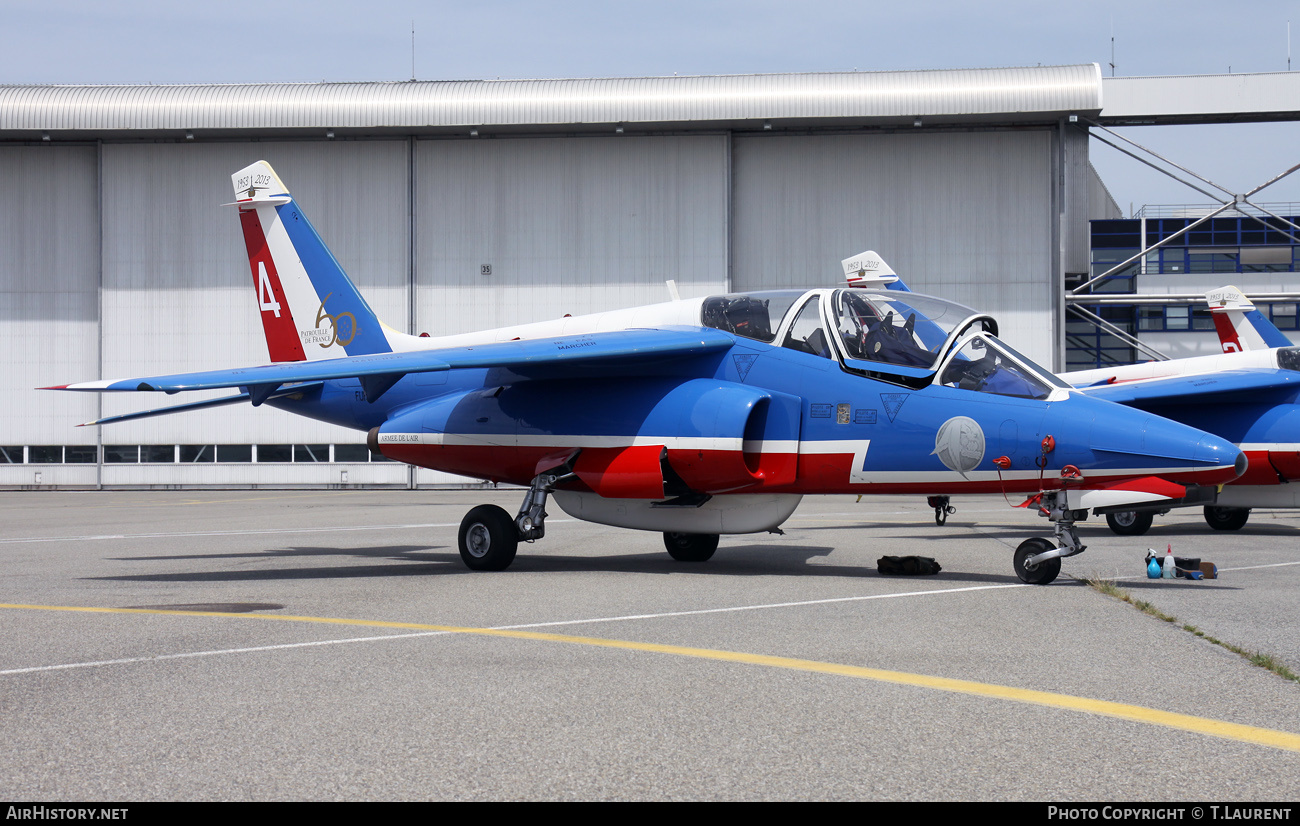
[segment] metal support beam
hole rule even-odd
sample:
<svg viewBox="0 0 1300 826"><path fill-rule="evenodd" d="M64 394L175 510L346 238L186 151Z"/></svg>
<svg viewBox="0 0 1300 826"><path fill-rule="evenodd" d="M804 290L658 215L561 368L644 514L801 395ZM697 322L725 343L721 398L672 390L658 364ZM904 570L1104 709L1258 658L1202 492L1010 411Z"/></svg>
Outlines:
<svg viewBox="0 0 1300 826"><path fill-rule="evenodd" d="M1067 297L1066 302L1070 305L1188 305L1206 302L1206 295L1196 293L1180 293L1160 294L1156 293L1136 294L1111 293L1113 294L1092 294ZM1287 291L1287 292L1253 293L1246 297L1251 301L1269 302L1278 301L1300 302L1300 291Z"/></svg>
<svg viewBox="0 0 1300 826"><path fill-rule="evenodd" d="M1170 360L1169 356L1151 347L1132 335L1081 306L1072 304L1067 307L1067 312L1071 312L1136 348L1147 353L1157 360Z"/></svg>

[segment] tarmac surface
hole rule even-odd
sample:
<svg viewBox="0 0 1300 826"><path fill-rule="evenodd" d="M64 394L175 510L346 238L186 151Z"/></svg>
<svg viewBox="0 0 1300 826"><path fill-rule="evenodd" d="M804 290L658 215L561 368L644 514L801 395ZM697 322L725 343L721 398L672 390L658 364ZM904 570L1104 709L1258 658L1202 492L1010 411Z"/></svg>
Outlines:
<svg viewBox="0 0 1300 826"><path fill-rule="evenodd" d="M659 536L573 521L552 504L546 539L527 545L505 573L470 573L456 553L456 528L469 507L491 501L514 513L523 493L504 491L332 491L37 492L0 494L0 738L0 798L48 803L65 800L781 800L1292 801L1300 800L1300 686L1184 629L1184 625L1300 669L1300 512L1260 511L1238 533L1211 532L1195 509L1169 514L1144 537L1116 537L1096 518L1080 526L1088 551L1064 562L1062 577L1049 586L1024 586L1011 569L1012 550L1027 537L1051 535L1048 523L995 497L965 498L942 528L920 498L809 497L784 527L785 535L727 536L709 563L674 563ZM1203 582L1146 580L1142 557L1171 544L1176 554L1216 562L1221 578ZM885 554L934 556L944 571L929 577L882 577L875 560ZM1109 579L1179 620L1165 623L1077 580L1083 576Z"/></svg>

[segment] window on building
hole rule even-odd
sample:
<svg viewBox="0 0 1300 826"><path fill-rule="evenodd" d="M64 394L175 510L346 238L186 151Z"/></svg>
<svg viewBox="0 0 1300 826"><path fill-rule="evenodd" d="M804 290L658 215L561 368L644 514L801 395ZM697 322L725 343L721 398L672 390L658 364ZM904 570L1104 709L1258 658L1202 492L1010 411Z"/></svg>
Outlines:
<svg viewBox="0 0 1300 826"><path fill-rule="evenodd" d="M139 463L139 445L104 445L104 463Z"/></svg>
<svg viewBox="0 0 1300 826"><path fill-rule="evenodd" d="M247 444L237 444L233 445L216 445L216 458L217 462L229 463L245 463L252 462L252 446Z"/></svg>
<svg viewBox="0 0 1300 826"><path fill-rule="evenodd" d="M140 449L140 461L146 463L171 463L175 462L175 445L143 445Z"/></svg>
<svg viewBox="0 0 1300 826"><path fill-rule="evenodd" d="M181 463L210 463L215 461L216 455L216 448L212 445L179 445L179 455Z"/></svg>
<svg viewBox="0 0 1300 826"><path fill-rule="evenodd" d="M350 444L338 444L334 446L334 462L348 462L355 463L368 462L370 459L370 453L369 449L366 445Z"/></svg>
<svg viewBox="0 0 1300 826"><path fill-rule="evenodd" d="M293 460L296 462L326 462L330 461L328 444L320 444L306 445L300 444L293 447Z"/></svg>
<svg viewBox="0 0 1300 826"><path fill-rule="evenodd" d="M262 463L275 462L273 463L286 462L292 462L293 458L293 446L288 444L270 444L266 445L260 444L257 447L257 462Z"/></svg>

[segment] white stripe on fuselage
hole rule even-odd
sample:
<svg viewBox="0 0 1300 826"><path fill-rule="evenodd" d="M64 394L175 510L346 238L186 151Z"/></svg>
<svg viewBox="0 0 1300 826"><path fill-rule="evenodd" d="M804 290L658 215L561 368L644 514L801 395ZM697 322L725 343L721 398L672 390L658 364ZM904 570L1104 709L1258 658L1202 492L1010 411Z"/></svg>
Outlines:
<svg viewBox="0 0 1300 826"><path fill-rule="evenodd" d="M705 450L740 451L744 443L741 439L714 437L540 435L413 433L380 433L380 444L412 444L450 446L568 448L617 448L660 445L672 450ZM749 443L745 452L775 455L848 455L853 456L849 482L857 484L910 482L921 483L951 483L955 477L952 471L862 470L870 440L836 440L814 441L775 440ZM1223 469L1232 465L1200 465L1191 467L1125 468L1098 470L1092 474L1103 478L1153 476ZM1039 470L1011 470L999 471L968 471L964 477L971 482L1034 479L1040 476ZM1049 473L1043 480L1052 481L1057 477Z"/></svg>

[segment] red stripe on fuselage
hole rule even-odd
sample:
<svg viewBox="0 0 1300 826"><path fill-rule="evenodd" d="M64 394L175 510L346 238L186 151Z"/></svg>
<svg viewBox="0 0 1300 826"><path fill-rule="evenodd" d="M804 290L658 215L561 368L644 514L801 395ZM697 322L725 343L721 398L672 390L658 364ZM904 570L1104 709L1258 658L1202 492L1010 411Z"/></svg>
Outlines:
<svg viewBox="0 0 1300 826"><path fill-rule="evenodd" d="M1243 475L1232 482L1232 484L1252 486L1272 486L1283 484L1283 478L1288 481L1300 479L1300 452L1289 450L1272 451L1268 450L1249 450L1245 452L1249 462L1247 470Z"/></svg>
<svg viewBox="0 0 1300 826"><path fill-rule="evenodd" d="M729 492L742 493L791 493L814 494L876 493L1032 493L1040 490L1039 477L996 480L968 480L953 472L951 478L941 481L904 481L893 479L864 483L849 483L854 454L804 454L799 464L799 477L792 482L775 484L763 479L755 479L753 485ZM493 481L529 485L538 461L561 450L572 449L559 446L438 445L401 443L381 443L384 456L421 467ZM1179 482L1212 485L1235 479L1233 467L1159 473L1160 478ZM1134 478L1154 475L1148 470L1135 469L1132 473L1088 473L1083 484L1070 485L1071 490L1103 487ZM795 454L764 453L761 462L792 463L797 459ZM1049 468L1040 486L1050 489L1060 487L1056 471ZM733 451L704 451L705 455L716 454L717 461L734 461Z"/></svg>
<svg viewBox="0 0 1300 826"><path fill-rule="evenodd" d="M270 359L274 362L293 362L306 360L299 335L255 209L240 209L239 214L249 259L256 300L259 308ZM272 295L266 297L260 269L264 267Z"/></svg>

